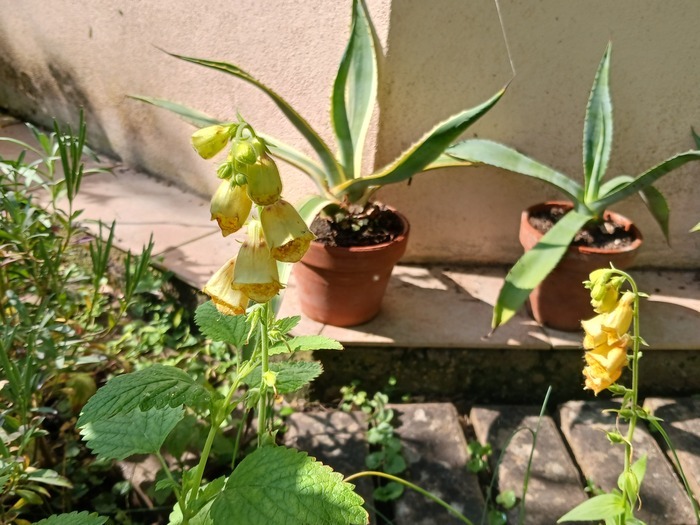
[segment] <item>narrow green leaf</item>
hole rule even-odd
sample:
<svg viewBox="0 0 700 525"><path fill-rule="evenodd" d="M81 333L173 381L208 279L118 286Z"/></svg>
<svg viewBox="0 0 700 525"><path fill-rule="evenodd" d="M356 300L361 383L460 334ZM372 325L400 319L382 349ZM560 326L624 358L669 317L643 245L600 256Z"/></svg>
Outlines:
<svg viewBox="0 0 700 525"><path fill-rule="evenodd" d="M245 344L249 330L245 315L230 316L220 313L216 308L212 301L207 301L199 306L195 313L195 322L203 334L214 341L222 341L230 344L240 349Z"/></svg>
<svg viewBox="0 0 700 525"><path fill-rule="evenodd" d="M693 127L691 127L691 133L695 143L696 147L696 148L700 149L700 135L698 135L695 131Z"/></svg>
<svg viewBox="0 0 700 525"><path fill-rule="evenodd" d="M307 140L319 157L332 186L341 182L345 179L341 168L327 145L310 125L289 103L278 94L260 81L239 67L232 64L168 53L173 57L232 75L255 86L271 98L289 120Z"/></svg>
<svg viewBox="0 0 700 525"><path fill-rule="evenodd" d="M319 335L305 335L291 338L284 343L276 343L270 350L270 354L276 354L301 351L328 350L343 350L342 344L331 338Z"/></svg>
<svg viewBox="0 0 700 525"><path fill-rule="evenodd" d="M580 521L597 520L611 518L620 515L624 510L624 503L620 494L601 494L583 502L560 518L557 523L569 521Z"/></svg>
<svg viewBox="0 0 700 525"><path fill-rule="evenodd" d="M489 111L497 102L504 93L506 88L503 88L487 101L473 108L465 110L449 118L435 127L420 140L387 167L372 175L351 180L344 183L332 189L333 193L354 194L360 193L369 187L377 187L405 180L422 171L440 156L452 142L472 124Z"/></svg>
<svg viewBox="0 0 700 525"><path fill-rule="evenodd" d="M70 480L58 474L56 471L48 469L39 469L31 471L27 476L27 479L36 482L48 485L72 488Z"/></svg>
<svg viewBox="0 0 700 525"><path fill-rule="evenodd" d="M182 119L199 128L224 123L224 121L217 119L197 110L175 102L164 99L138 95L129 95L129 98L147 103L160 108L165 109L181 117Z"/></svg>
<svg viewBox="0 0 700 525"><path fill-rule="evenodd" d="M333 87L331 103L331 115L340 152L341 163L349 180L361 175L364 142L371 118L376 97L378 78L374 33L362 0L353 0L353 9L350 36L347 47L341 60L338 72Z"/></svg>
<svg viewBox="0 0 700 525"><path fill-rule="evenodd" d="M643 201L661 229L667 242L670 243L669 224L670 208L665 198L661 192L653 186L650 185L640 191L640 195Z"/></svg>
<svg viewBox="0 0 700 525"><path fill-rule="evenodd" d="M243 460L229 478L225 488L212 505L211 514L215 525L237 523L249 525L292 524L318 525L335 524L368 524L368 515L362 507L363 499L353 491L353 486L344 482L341 475L311 458L306 453L283 447L265 447L258 449Z"/></svg>
<svg viewBox="0 0 700 525"><path fill-rule="evenodd" d="M523 305L531 292L557 265L568 249L577 232L591 219L592 215L572 210L553 226L532 249L525 252L508 273L494 308L492 323L494 329L508 321Z"/></svg>
<svg viewBox="0 0 700 525"><path fill-rule="evenodd" d="M108 518L99 516L95 513L88 513L86 510L81 512L73 512L65 514L54 515L36 522L35 525L102 525L107 522Z"/></svg>
<svg viewBox="0 0 700 525"><path fill-rule="evenodd" d="M323 369L321 364L316 361L287 361L283 362L270 363L269 369L277 374L275 387L278 394L285 394L297 391L311 382L322 373ZM260 384L261 380L261 368L258 367L245 378L245 383L251 386L256 386Z"/></svg>
<svg viewBox="0 0 700 525"><path fill-rule="evenodd" d="M108 419L96 420L83 426L81 433L88 446L98 458L120 460L136 454L153 454L160 450L167 436L184 416L184 409L180 407L165 407L146 411L135 409L127 413L119 413Z"/></svg>
<svg viewBox="0 0 700 525"><path fill-rule="evenodd" d="M88 424L108 419L118 414L126 414L138 408L145 410L152 408L176 407L183 405L198 407L206 405L209 401L210 395L208 391L183 371L175 367L156 364L142 370L118 376L111 379L91 397L83 409L77 424L80 429Z"/></svg>
<svg viewBox="0 0 700 525"><path fill-rule="evenodd" d="M633 182L627 184L603 197L595 202L590 204L590 208L596 211L601 211L609 208L613 204L620 201L629 196L644 189L652 184L662 176L692 161L700 160L700 150L692 150L687 152L681 153L665 160L661 163L636 177Z"/></svg>
<svg viewBox="0 0 700 525"><path fill-rule="evenodd" d="M698 223L689 231L692 232L696 232L700 231L700 223Z"/></svg>
<svg viewBox="0 0 700 525"><path fill-rule="evenodd" d="M621 175L613 178L607 181L600 186L599 191L599 198L602 198L629 183L633 181L634 177L627 175Z"/></svg>
<svg viewBox="0 0 700 525"><path fill-rule="evenodd" d="M585 187L585 202L597 200L599 187L606 172L612 147L613 129L612 105L609 87L609 76L611 49L613 44L609 43L598 67L587 106L584 126L583 143L583 160Z"/></svg>
<svg viewBox="0 0 700 525"><path fill-rule="evenodd" d="M540 163L505 145L482 139L469 139L453 145L445 152L452 157L477 164L484 164L504 169L541 180L553 186L563 193L568 199L576 202L581 200L583 196L583 189L580 184L550 167Z"/></svg>

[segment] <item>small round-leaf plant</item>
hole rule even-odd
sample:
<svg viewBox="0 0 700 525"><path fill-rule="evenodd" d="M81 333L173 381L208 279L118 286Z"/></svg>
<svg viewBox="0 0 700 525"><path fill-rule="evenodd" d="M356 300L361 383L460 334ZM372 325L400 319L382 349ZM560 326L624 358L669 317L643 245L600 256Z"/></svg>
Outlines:
<svg viewBox="0 0 700 525"><path fill-rule="evenodd" d="M617 415L616 429L606 433L610 443L624 445L624 463L616 487L607 492L601 490L560 518L557 523L576 521L604 521L606 525L626 525L644 523L633 515L641 503L640 490L647 468L647 456L634 457L633 438L639 421L645 421L663 437L674 456L676 468L683 482L697 519L700 524L700 512L673 447L659 420L639 404L639 366L642 355L641 346L646 344L640 334L639 301L647 295L639 291L633 278L625 272L614 268L606 268L593 271L584 285L590 290L591 304L598 315L581 323L585 333L583 342L585 363L583 373L586 389L592 390L596 396L605 389L620 397L620 408L605 410ZM631 370L631 385L627 386L617 383L625 367ZM620 430L619 423L627 423L626 433Z"/></svg>

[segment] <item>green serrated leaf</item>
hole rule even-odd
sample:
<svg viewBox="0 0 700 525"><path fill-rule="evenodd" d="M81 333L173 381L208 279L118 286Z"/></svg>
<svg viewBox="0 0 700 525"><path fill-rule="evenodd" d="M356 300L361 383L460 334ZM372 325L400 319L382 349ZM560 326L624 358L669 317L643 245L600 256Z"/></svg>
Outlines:
<svg viewBox="0 0 700 525"><path fill-rule="evenodd" d="M115 377L110 380L92 396L83 409L77 424L80 429L90 423L109 419L118 414L126 414L138 408L145 410L152 408L176 407L183 405L194 407L206 406L210 398L209 392L181 369L175 367L162 365L153 365L145 369Z"/></svg>
<svg viewBox="0 0 700 525"><path fill-rule="evenodd" d="M277 343L269 349L270 355L301 351L328 350L343 350L343 345L334 339L318 335L307 335L305 336L297 336L286 341L286 343Z"/></svg>
<svg viewBox="0 0 700 525"><path fill-rule="evenodd" d="M353 486L343 481L342 476L300 451L283 447L266 447L258 449L243 460L229 478L224 490L216 499L210 510L214 525L236 523L251 525L288 525L368 524L368 514L362 507L363 499L353 491Z"/></svg>
<svg viewBox="0 0 700 525"><path fill-rule="evenodd" d="M569 521L580 521L597 520L611 518L620 515L624 510L624 503L620 494L601 494L583 502L560 518L557 523Z"/></svg>
<svg viewBox="0 0 700 525"><path fill-rule="evenodd" d="M298 325L301 320L301 316L297 315L276 320L274 327L277 330L282 334L287 334Z"/></svg>
<svg viewBox="0 0 700 525"><path fill-rule="evenodd" d="M35 525L101 525L107 522L108 518L99 516L95 513L89 513L86 511L81 512L73 512L65 514L54 515L36 522Z"/></svg>
<svg viewBox="0 0 700 525"><path fill-rule="evenodd" d="M245 315L231 316L224 315L218 311L212 301L207 301L198 307L195 313L195 322L203 334L214 341L223 341L239 348L245 344L249 330Z"/></svg>
<svg viewBox="0 0 700 525"><path fill-rule="evenodd" d="M284 362L270 363L269 370L277 374L275 386L277 393L284 394L295 392L312 381L322 373L323 369L321 363L314 361L299 361L295 362ZM257 367L245 380L246 384L253 386L259 385L261 381L261 368Z"/></svg>
<svg viewBox="0 0 700 525"><path fill-rule="evenodd" d="M120 460L136 454L151 454L159 451L168 435L184 415L184 409L180 407L163 407L159 409L154 408L147 411L135 409L128 413L119 413L108 419L103 419L88 423L81 429L81 434L89 447L98 458Z"/></svg>

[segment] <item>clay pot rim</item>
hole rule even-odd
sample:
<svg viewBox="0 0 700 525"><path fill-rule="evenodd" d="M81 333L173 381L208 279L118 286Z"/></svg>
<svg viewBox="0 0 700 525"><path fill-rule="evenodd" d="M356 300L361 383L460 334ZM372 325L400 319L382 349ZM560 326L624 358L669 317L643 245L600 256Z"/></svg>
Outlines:
<svg viewBox="0 0 700 525"><path fill-rule="evenodd" d="M312 241L312 245L317 249L321 249L333 253L371 252L384 250L388 246L395 245L406 241L410 232L410 223L406 217L400 212L392 207L388 206L386 207L397 215L404 225L403 231L392 240L386 242L373 245L357 246L331 246L317 240Z"/></svg>
<svg viewBox="0 0 700 525"><path fill-rule="evenodd" d="M598 254L623 253L638 250L643 242L643 236L640 230L636 226L633 221L623 215L609 210L605 210L602 215L607 218L611 217L624 226L627 231L631 231L634 238L630 244L626 246L618 248L601 248L585 246L570 245L568 250L584 254ZM529 207L522 212L522 218L527 227L536 232L539 238L544 237L541 233L530 225L528 218L532 212L537 209L548 208L555 206L559 206L573 210L574 204L570 201L562 201L554 200L552 201L545 201Z"/></svg>

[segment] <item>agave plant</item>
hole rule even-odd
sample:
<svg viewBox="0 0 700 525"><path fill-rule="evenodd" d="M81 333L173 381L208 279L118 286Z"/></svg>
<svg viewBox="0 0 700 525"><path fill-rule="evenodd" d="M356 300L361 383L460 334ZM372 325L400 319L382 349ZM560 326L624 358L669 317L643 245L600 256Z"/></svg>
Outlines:
<svg viewBox="0 0 700 525"><path fill-rule="evenodd" d="M468 139L448 148L445 154L459 160L497 167L547 182L555 187L575 206L546 233L535 247L524 254L508 273L495 305L492 323L494 329L506 322L522 307L532 290L537 287L558 264L581 228L594 221L602 221L604 211L614 204L634 194L640 194L668 241L669 206L665 198L652 184L662 176L691 161L700 160L700 149L675 155L637 176L619 175L604 182L612 147L613 129L612 105L609 86L611 44L608 44L595 76L586 111L583 136L583 185L567 176L504 145L483 139Z"/></svg>
<svg viewBox="0 0 700 525"><path fill-rule="evenodd" d="M491 109L504 93L505 87L480 105L454 114L436 126L390 164L371 174L362 174L363 147L375 104L379 78L377 59L378 38L363 0L353 0L350 37L339 67L332 90L330 114L338 151L337 155L301 115L278 93L238 66L228 63L167 53L174 57L225 73L256 86L272 100L309 143L318 158L313 159L294 147L270 135L258 133L265 141L272 155L298 168L309 176L318 189L317 194L310 196L299 205L300 213L308 221L324 208L333 205L348 209L351 205L366 206L377 189L387 184L405 181L418 173L440 168L469 165L470 163L444 154L445 149L457 139L468 127ZM133 96L138 99L172 111L196 126L203 127L227 123L180 104L152 97Z"/></svg>

